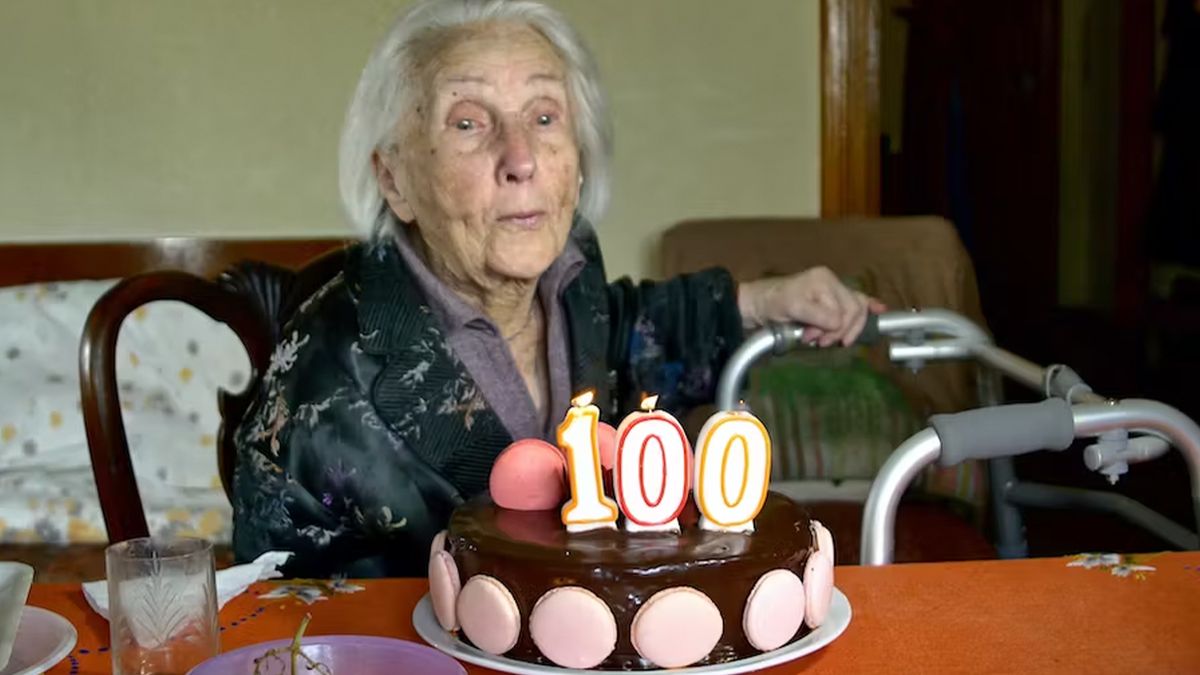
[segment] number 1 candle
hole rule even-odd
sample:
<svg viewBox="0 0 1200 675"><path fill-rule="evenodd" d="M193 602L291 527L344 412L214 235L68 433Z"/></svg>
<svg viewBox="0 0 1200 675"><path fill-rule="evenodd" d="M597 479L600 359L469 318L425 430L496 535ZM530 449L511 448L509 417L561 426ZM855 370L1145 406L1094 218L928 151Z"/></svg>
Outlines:
<svg viewBox="0 0 1200 675"><path fill-rule="evenodd" d="M643 400L642 411L629 414L617 428L617 448L614 469L614 485L618 504L625 517L625 530L630 531L680 531L677 519L689 497L691 477L692 453L684 430L675 418L667 412L653 410L658 398L654 396Z"/></svg>
<svg viewBox="0 0 1200 675"><path fill-rule="evenodd" d="M618 512L616 503L604 494L597 431L599 420L599 409L592 404L593 393L587 392L572 400L572 406L557 431L558 445L566 451L570 489L570 501L562 508L561 517L569 532L580 532L603 527L615 528Z"/></svg>

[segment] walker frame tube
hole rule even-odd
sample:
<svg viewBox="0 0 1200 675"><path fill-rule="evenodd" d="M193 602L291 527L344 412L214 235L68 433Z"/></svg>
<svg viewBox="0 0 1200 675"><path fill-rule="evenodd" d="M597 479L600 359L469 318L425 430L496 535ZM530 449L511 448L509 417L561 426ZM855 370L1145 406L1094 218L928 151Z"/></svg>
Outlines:
<svg viewBox="0 0 1200 675"><path fill-rule="evenodd" d="M892 562L896 513L903 493L920 471L937 460L941 452L941 444L933 430L928 428L914 435L894 451L876 476L864 510L861 549L861 565L883 565ZM1089 437L1115 429L1150 428L1163 434L1185 455L1191 478L1193 512L1200 523L1200 426L1179 411L1157 401L1131 399L1101 404L1079 404L1071 408L1076 437ZM1090 497L1078 499L1079 494L1093 491L1069 491L1058 487L1054 506L1080 505L1095 507L1102 504L1104 508L1148 529L1174 543L1178 540L1187 547L1197 545L1197 535L1132 500L1094 500ZM1008 493L1016 492L1019 500L1032 500L1036 494L1016 483L1008 487ZM1047 489L1038 490L1042 506L1049 506Z"/></svg>
<svg viewBox="0 0 1200 675"><path fill-rule="evenodd" d="M1054 395L1050 383L1052 371L993 345L988 334L968 319L949 310L932 310L886 313L877 317L879 335L893 338L888 353L893 361L920 367L927 361L972 358L985 366L1046 395ZM1197 535L1137 502L1101 492L1018 483L1009 457L991 459L989 474L992 490L1004 498L996 500L999 552L1004 557L1021 557L1027 554L1020 517L1013 504L1032 506L1083 506L1111 512L1152 531L1173 544L1198 544ZM1138 400L1115 401L1103 398L1085 386L1070 394L1076 437L1089 437L1120 429L1153 435L1170 441L1185 454L1191 479L1193 510L1200 527L1200 426L1177 410L1156 401ZM895 515L902 495L921 470L941 457L941 442L931 427L919 432L896 448L874 479L863 515L862 563L872 565L888 564L893 556ZM743 378L755 361L770 352L782 353L803 340L802 326L771 326L750 336L731 358L718 383L716 403L723 410L735 409ZM930 333L946 337L926 340ZM1129 463L1141 458L1129 457Z"/></svg>

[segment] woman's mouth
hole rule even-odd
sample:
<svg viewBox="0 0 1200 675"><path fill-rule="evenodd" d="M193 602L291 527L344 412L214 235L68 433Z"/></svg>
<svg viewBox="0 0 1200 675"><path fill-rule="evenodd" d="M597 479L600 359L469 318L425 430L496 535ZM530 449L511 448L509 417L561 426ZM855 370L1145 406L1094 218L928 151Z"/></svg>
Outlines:
<svg viewBox="0 0 1200 675"><path fill-rule="evenodd" d="M520 211L502 215L498 220L501 224L521 228L531 229L538 226L545 215L545 211Z"/></svg>

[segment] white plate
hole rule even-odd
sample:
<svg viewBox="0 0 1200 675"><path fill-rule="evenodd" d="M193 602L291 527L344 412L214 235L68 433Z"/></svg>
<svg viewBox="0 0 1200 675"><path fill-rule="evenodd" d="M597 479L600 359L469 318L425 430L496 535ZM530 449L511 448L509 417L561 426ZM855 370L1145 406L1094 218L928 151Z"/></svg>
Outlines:
<svg viewBox="0 0 1200 675"><path fill-rule="evenodd" d="M26 606L23 611L12 654L7 667L0 671L0 675L36 675L43 673L59 663L72 651L77 641L77 632L70 622L58 614L38 607Z"/></svg>
<svg viewBox="0 0 1200 675"><path fill-rule="evenodd" d="M851 609L847 597L835 587L827 619L821 626L804 637L777 650L726 663L697 667L661 670L634 671L640 673L669 673L673 675L735 675L789 662L816 651L838 638L850 623ZM467 644L443 629L436 619L430 597L427 593L417 605L413 614L414 627L420 636L432 646L457 659L496 670L521 675L592 675L606 671L570 669L529 663L487 653Z"/></svg>

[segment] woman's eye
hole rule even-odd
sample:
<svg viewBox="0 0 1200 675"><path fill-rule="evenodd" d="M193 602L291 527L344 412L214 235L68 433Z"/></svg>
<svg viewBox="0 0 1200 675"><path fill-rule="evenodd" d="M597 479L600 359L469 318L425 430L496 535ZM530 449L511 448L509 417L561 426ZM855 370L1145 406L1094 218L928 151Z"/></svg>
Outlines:
<svg viewBox="0 0 1200 675"><path fill-rule="evenodd" d="M537 116L536 121L538 125L543 126L548 126L554 123L554 117L549 114L542 114Z"/></svg>
<svg viewBox="0 0 1200 675"><path fill-rule="evenodd" d="M467 118L463 118L455 122L455 128L462 131L470 131L476 129L476 121Z"/></svg>

